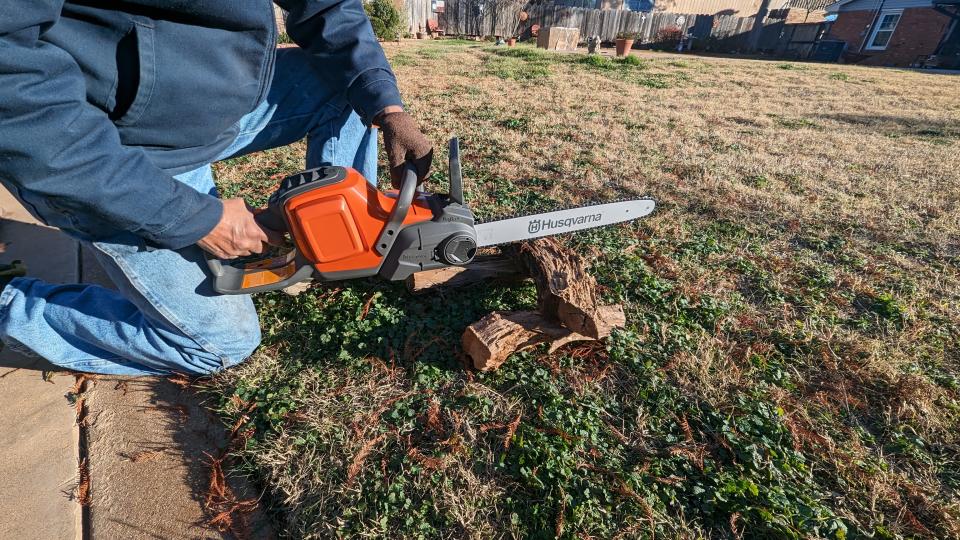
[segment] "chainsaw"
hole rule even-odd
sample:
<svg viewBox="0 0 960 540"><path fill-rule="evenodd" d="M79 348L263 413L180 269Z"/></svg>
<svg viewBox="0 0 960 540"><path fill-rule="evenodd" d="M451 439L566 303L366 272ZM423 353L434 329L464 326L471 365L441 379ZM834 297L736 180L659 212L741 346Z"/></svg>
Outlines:
<svg viewBox="0 0 960 540"><path fill-rule="evenodd" d="M208 257L207 262L214 279L213 287L220 294L245 294L281 289L306 280L336 281L377 275L388 280L402 280L417 272L451 266L469 265L479 248L516 242L630 221L650 214L656 205L652 199L642 198L597 204L479 223L464 201L458 142L455 137L449 143L449 194L429 194L419 191L416 172L412 165L406 165L399 191L381 192L357 171L349 167L325 166L307 170L285 178L270 197L267 207L255 215L258 222L267 228L290 233L292 248L261 256L224 260Z"/></svg>

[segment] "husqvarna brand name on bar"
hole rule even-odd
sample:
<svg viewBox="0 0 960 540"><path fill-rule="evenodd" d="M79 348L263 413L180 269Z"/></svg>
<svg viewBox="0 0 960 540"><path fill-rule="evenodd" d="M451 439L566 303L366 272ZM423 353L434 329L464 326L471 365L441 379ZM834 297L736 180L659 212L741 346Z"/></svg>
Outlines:
<svg viewBox="0 0 960 540"><path fill-rule="evenodd" d="M599 222L602 220L602 213L594 214L555 220L551 219L533 219L528 224L528 233L535 234L541 231L555 229L566 228L584 224Z"/></svg>

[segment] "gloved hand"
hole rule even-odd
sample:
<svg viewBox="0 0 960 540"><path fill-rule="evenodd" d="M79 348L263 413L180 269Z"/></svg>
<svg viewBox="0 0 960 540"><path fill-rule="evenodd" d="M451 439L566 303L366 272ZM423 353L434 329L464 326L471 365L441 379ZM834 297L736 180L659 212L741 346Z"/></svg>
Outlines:
<svg viewBox="0 0 960 540"><path fill-rule="evenodd" d="M393 112L389 110L378 116L377 120L384 137L384 143L389 163L391 179L393 187L399 189L405 162L409 160L414 164L417 171L418 182L422 183L429 172L433 155L433 147L429 140L423 135L414 119L407 113L401 110Z"/></svg>

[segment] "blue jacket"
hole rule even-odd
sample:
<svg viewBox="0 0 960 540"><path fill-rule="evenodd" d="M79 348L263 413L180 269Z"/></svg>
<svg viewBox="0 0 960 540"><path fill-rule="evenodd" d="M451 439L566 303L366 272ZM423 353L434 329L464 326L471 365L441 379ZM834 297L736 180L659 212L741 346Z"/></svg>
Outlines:
<svg viewBox="0 0 960 540"><path fill-rule="evenodd" d="M214 228L223 210L220 200L179 183L171 176L211 162L236 137L235 123L264 99L272 77L276 35L273 7L269 0L129 0L122 2L103 0L0 0L0 180L41 198L73 224L96 223L96 231L131 231L153 245L177 249L194 243ZM360 0L277 0L289 13L286 29L293 40L312 55L319 68L341 84L351 105L367 123L387 106L401 104L393 74L365 16Z"/></svg>

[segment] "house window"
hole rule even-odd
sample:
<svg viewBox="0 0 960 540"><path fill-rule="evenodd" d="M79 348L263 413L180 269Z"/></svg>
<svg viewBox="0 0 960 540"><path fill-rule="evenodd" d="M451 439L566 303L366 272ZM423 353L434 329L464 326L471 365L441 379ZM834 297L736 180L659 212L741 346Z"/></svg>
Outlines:
<svg viewBox="0 0 960 540"><path fill-rule="evenodd" d="M882 12L870 36L866 49L869 50L882 50L886 49L901 17L903 11L898 10L896 11L886 11Z"/></svg>

